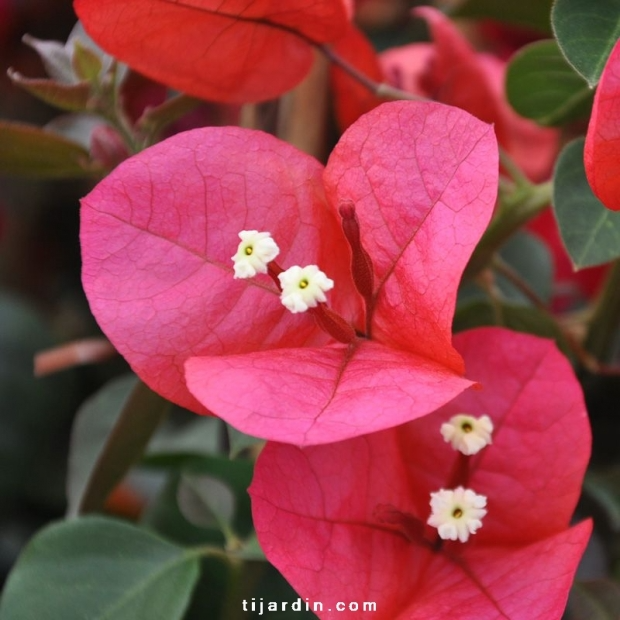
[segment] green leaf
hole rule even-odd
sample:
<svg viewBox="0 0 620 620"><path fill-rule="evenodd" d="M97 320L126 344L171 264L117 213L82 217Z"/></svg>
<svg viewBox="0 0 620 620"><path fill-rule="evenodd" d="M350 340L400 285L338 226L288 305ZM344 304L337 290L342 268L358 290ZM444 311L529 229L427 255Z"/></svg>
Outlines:
<svg viewBox="0 0 620 620"><path fill-rule="evenodd" d="M219 450L219 427L223 422L217 418L197 416L193 415L194 419L181 426L169 424L162 425L152 439L147 448L147 455L151 457L164 456L175 456L181 458L192 455L198 455L217 454Z"/></svg>
<svg viewBox="0 0 620 620"><path fill-rule="evenodd" d="M553 269L551 253L546 245L535 236L523 231L517 231L502 247L499 251L500 258L519 275L541 301L548 303L551 298L553 283ZM496 274L497 285L507 299L516 303L530 305L530 300L523 294L521 290L500 274Z"/></svg>
<svg viewBox="0 0 620 620"><path fill-rule="evenodd" d="M74 415L79 391L74 372L68 371L38 379L33 376L33 355L56 344L49 326L33 305L24 300L0 288L0 498L2 518L9 516L12 504L35 503L41 511L44 506L52 506L52 511L63 510L65 499L64 485L65 465L58 452L63 450L66 429Z"/></svg>
<svg viewBox="0 0 620 620"><path fill-rule="evenodd" d="M542 125L551 126L560 125L587 115L592 105L593 93L586 82L569 65L554 40L534 42L522 48L513 58L508 66L506 81L507 97L513 108L524 117L532 119Z"/></svg>
<svg viewBox="0 0 620 620"><path fill-rule="evenodd" d="M122 479L132 465L140 459L149 440L168 411L169 403L133 377L112 381L85 403L78 412L71 440L68 481L69 516L101 510L109 494Z"/></svg>
<svg viewBox="0 0 620 620"><path fill-rule="evenodd" d="M452 328L456 332L481 326L492 325L502 326L517 331L528 333L547 338L554 339L559 348L567 354L569 350L564 337L558 326L550 315L544 314L535 308L530 307L498 302L494 304L487 300L477 300L464 304L456 312Z"/></svg>
<svg viewBox="0 0 620 620"><path fill-rule="evenodd" d="M154 501L149 504L141 518L141 523L150 529L155 530L161 535L182 545L210 545L223 547L225 539L219 527L198 527L189 522L179 508L177 500L181 476L180 472L172 471Z"/></svg>
<svg viewBox="0 0 620 620"><path fill-rule="evenodd" d="M587 582L576 582L571 590L566 614L563 620L618 620L618 611L620 607L620 584L611 580L598 580Z"/></svg>
<svg viewBox="0 0 620 620"><path fill-rule="evenodd" d="M592 498L603 510L607 518L608 523L611 530L616 533L620 532L620 469L611 469L603 472L591 472L587 474L583 484L584 493Z"/></svg>
<svg viewBox="0 0 620 620"><path fill-rule="evenodd" d="M490 18L500 21L537 30L543 33L551 33L550 15L552 0L524 0L505 2L498 2L498 0L466 0L459 4L457 9L450 14L454 17L477 18Z"/></svg>
<svg viewBox="0 0 620 620"><path fill-rule="evenodd" d="M226 428L228 435L230 447L230 451L229 452L230 458L235 458L245 450L252 447L264 443L264 440L245 434L227 424Z"/></svg>
<svg viewBox="0 0 620 620"><path fill-rule="evenodd" d="M8 76L14 84L22 88L39 99L51 105L66 111L82 111L86 110L90 94L90 85L83 82L72 84L61 83L50 79L35 79L27 78L16 71L9 69Z"/></svg>
<svg viewBox="0 0 620 620"><path fill-rule="evenodd" d="M79 38L76 38L73 43L73 47L72 66L77 77L82 80L93 83L97 83L103 67L102 61L99 55L89 47L83 44Z"/></svg>
<svg viewBox="0 0 620 620"><path fill-rule="evenodd" d="M81 146L63 137L30 125L0 121L0 174L15 175L43 178L59 178L91 176L100 172L99 168L94 166L89 160L89 153Z"/></svg>
<svg viewBox="0 0 620 620"><path fill-rule="evenodd" d="M253 470L253 462L239 459L233 460L211 456L198 457L194 456L181 458L175 455L170 456L160 455L148 455L143 462L146 466L170 469L175 468L182 472L183 476L198 479L202 476L207 476L218 480L233 494L235 513L230 523L230 528L237 536L242 538L248 535L252 529L251 508L249 496L247 490L252 478ZM204 511L214 512L213 503ZM218 516L223 516L220 508ZM205 520L209 517L205 513ZM231 532L223 532L227 535Z"/></svg>
<svg viewBox="0 0 620 620"><path fill-rule="evenodd" d="M180 620L187 606L199 572L199 560L196 553L174 545L149 532L129 524L109 519L92 517L55 524L41 531L26 547L9 577L0 606L0 620L85 620Z"/></svg>
<svg viewBox="0 0 620 620"><path fill-rule="evenodd" d="M620 257L620 212L611 212L594 196L586 178L583 160L584 139L578 139L565 146L558 159L554 173L553 209L558 223L562 239L574 265L577 269L606 263Z"/></svg>
<svg viewBox="0 0 620 620"><path fill-rule="evenodd" d="M231 522L235 513L235 496L229 487L219 479L209 475L185 474L181 479L178 489L177 499L180 510L189 522L200 527L211 527L216 524L222 532L229 533Z"/></svg>
<svg viewBox="0 0 620 620"><path fill-rule="evenodd" d="M556 0L551 16L554 33L563 53L570 63L587 81L592 88L598 83L602 71L613 46L620 37L620 0L598 0L594 3L590 0Z"/></svg>
<svg viewBox="0 0 620 620"><path fill-rule="evenodd" d="M252 533L246 540L242 541L242 545L240 549L232 553L233 556L244 560L259 561L266 561L266 557L259 543L256 533Z"/></svg>

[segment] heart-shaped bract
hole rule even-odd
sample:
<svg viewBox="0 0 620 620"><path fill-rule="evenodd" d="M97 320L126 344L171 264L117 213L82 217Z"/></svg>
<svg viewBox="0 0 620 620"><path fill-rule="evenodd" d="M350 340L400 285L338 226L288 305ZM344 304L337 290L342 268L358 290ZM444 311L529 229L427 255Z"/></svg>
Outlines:
<svg viewBox="0 0 620 620"><path fill-rule="evenodd" d="M303 448L269 442L259 457L250 491L254 521L261 548L313 610L315 601L323 604L321 620L340 618L360 620L430 620L447 617L458 620L560 620L576 568L589 537L591 522L569 528L590 454L591 438L582 392L569 364L551 341L498 328L483 328L456 335L455 343L465 360L469 375L480 382L434 413L396 428L328 445ZM482 527L465 542L437 539L437 531L425 524L431 513L429 494L452 487L456 478L487 499L487 513L482 519ZM442 424L461 413L493 419L492 443L471 457L457 452L440 435ZM335 607L338 602L359 604L358 610ZM375 602L375 609L363 609L362 602Z"/></svg>
<svg viewBox="0 0 620 620"><path fill-rule="evenodd" d="M325 168L312 158L263 133L235 128L205 128L177 135L124 162L82 201L83 282L92 310L105 333L148 386L177 403L200 413L211 411L248 434L299 444L323 443L393 426L431 412L467 387L461 358L451 345L451 326L459 278L491 215L497 189L497 148L492 128L460 110L434 103L396 102L379 107L350 127L334 150ZM246 280L234 280L232 260L241 230L269 231L281 250L276 262L285 269L295 265L318 265L336 284L328 294L328 306L358 332L352 342L338 342L307 313L292 314L281 304L278 287L267 274ZM357 291L350 265L362 249L372 264L372 289L366 299ZM343 231L342 207L358 221L360 247L352 250Z"/></svg>

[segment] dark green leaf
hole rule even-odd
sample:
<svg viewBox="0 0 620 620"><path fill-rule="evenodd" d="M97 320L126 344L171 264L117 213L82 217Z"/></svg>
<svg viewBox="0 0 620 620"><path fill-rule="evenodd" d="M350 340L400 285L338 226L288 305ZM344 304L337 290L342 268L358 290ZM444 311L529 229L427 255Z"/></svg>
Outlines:
<svg viewBox="0 0 620 620"><path fill-rule="evenodd" d="M169 403L153 392L145 385L131 377L111 382L82 406L76 420L71 442L68 490L70 515L101 510L108 495L122 479L132 465L140 459L149 440L168 411Z"/></svg>
<svg viewBox="0 0 620 620"><path fill-rule="evenodd" d="M64 508L64 488L65 470L64 459L59 458L59 451L64 450L66 428L75 413L77 388L75 374L70 371L38 379L33 376L33 358L36 352L56 344L49 326L29 303L0 289L0 498L0 515L8 516L11 504L34 500L39 507L51 504L56 511Z"/></svg>
<svg viewBox="0 0 620 620"><path fill-rule="evenodd" d="M552 257L546 245L535 236L519 230L504 245L499 252L501 259L524 281L540 300L546 303L550 301L553 283L553 272ZM522 304L531 305L531 302L523 292L506 278L497 273L497 284L507 300Z"/></svg>
<svg viewBox="0 0 620 620"><path fill-rule="evenodd" d="M88 101L90 94L90 88L89 84L83 82L72 84L61 83L50 79L33 79L27 78L15 71L9 69L8 74L13 83L22 88L34 96L51 105L66 111L82 111L86 110Z"/></svg>
<svg viewBox="0 0 620 620"><path fill-rule="evenodd" d="M210 527L217 525L223 532L228 533L230 529L230 524L235 513L235 499L234 495L227 485L219 479L209 475L186 474L182 476L178 490L177 499L181 511L189 522L200 527Z"/></svg>
<svg viewBox="0 0 620 620"><path fill-rule="evenodd" d="M236 557L245 560L262 561L266 561L265 555L258 541L256 534L252 533L249 538L242 542L242 548L232 554Z"/></svg>
<svg viewBox="0 0 620 620"><path fill-rule="evenodd" d="M102 518L85 518L53 525L40 532L27 546L9 577L0 606L0 620L111 620L168 620L181 619L189 601L199 570L199 560L195 553L172 544L147 531L126 523Z"/></svg>
<svg viewBox="0 0 620 620"><path fill-rule="evenodd" d="M593 94L587 83L569 65L554 40L534 42L522 48L513 58L508 67L506 79L506 89L509 102L518 113L537 122L542 125L551 126L559 125L587 115L591 107Z"/></svg>
<svg viewBox="0 0 620 620"><path fill-rule="evenodd" d="M620 0L598 0L594 3L590 0L556 0L552 13L552 24L555 35L564 55L575 69L583 76L592 87L598 83L602 71L613 46L620 37Z"/></svg>
<svg viewBox="0 0 620 620"><path fill-rule="evenodd" d="M147 508L142 517L142 523L150 529L157 531L161 535L182 545L210 545L223 547L225 540L221 531L218 526L208 527L198 527L189 522L180 510L177 502L178 490L181 477L181 473L173 471L169 475L163 487L155 499Z"/></svg>
<svg viewBox="0 0 620 620"><path fill-rule="evenodd" d="M559 348L568 353L568 349L563 335L555 322L550 315L545 314L535 308L498 302L492 305L490 301L477 301L464 303L457 311L454 319L453 328L455 332L482 326L491 325L502 326L517 331L529 333L543 337L554 339Z"/></svg>
<svg viewBox="0 0 620 620"><path fill-rule="evenodd" d="M611 212L594 196L586 178L583 160L584 139L578 139L568 144L563 150L556 164L554 175L553 207L563 242L576 268L582 268L606 263L620 256L620 212Z"/></svg>
<svg viewBox="0 0 620 620"><path fill-rule="evenodd" d="M230 458L236 458L244 450L257 445L264 443L264 440L245 434L241 432L229 425L225 425L228 435L230 447Z"/></svg>
<svg viewBox="0 0 620 620"><path fill-rule="evenodd" d="M150 457L165 456L176 456L182 458L192 455L218 454L218 439L219 427L222 423L218 418L194 416L195 419L178 428L167 424L162 425L152 439L147 448L147 453Z"/></svg>
<svg viewBox="0 0 620 620"><path fill-rule="evenodd" d="M576 582L571 590L566 614L563 620L618 620L618 610L620 610L620 584L610 580L599 580L587 582Z"/></svg>
<svg viewBox="0 0 620 620"><path fill-rule="evenodd" d="M620 532L620 470L616 469L611 469L600 473L592 472L587 474L584 483L584 492L594 500L603 510L606 516L610 529L615 532Z"/></svg>
<svg viewBox="0 0 620 620"><path fill-rule="evenodd" d="M243 538L252 530L251 509L249 497L247 490L252 478L253 468L253 462L239 459L233 460L212 456L204 456L200 457L192 456L181 457L177 455L149 455L144 459L143 463L148 466L169 469L176 468L186 476L198 477L205 475L220 481L232 492L234 497L235 514L230 527L236 535Z"/></svg>
<svg viewBox="0 0 620 620"><path fill-rule="evenodd" d="M41 129L37 127L18 123L5 122L0 122L0 174L17 175L44 178L81 177L94 175L99 172L89 161L89 154L83 147L58 135Z"/></svg>
<svg viewBox="0 0 620 620"><path fill-rule="evenodd" d="M491 18L500 21L537 30L543 33L551 33L550 15L552 0L524 0L505 2L498 2L498 0L464 0L452 14L455 17L480 18Z"/></svg>

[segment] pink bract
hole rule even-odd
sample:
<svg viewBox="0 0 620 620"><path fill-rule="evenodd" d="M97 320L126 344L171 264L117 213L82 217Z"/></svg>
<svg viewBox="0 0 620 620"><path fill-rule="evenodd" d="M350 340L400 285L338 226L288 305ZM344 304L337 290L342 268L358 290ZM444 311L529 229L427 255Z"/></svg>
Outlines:
<svg viewBox="0 0 620 620"><path fill-rule="evenodd" d="M362 34L350 27L348 35L336 42L335 47L339 54L376 81L384 81L415 96L431 99L466 110L483 121L494 124L498 142L515 161L532 181L538 182L548 178L558 150L559 135L556 130L541 127L517 114L507 102L504 87L506 62L490 54L478 53L450 19L433 7L423 6L415 9L414 13L428 23L432 43L417 43L389 49L377 55ZM336 99L335 107L339 123L344 127L382 101L377 96L371 95L356 82L338 69L333 69L333 81Z"/></svg>
<svg viewBox="0 0 620 620"><path fill-rule="evenodd" d="M492 129L463 111L434 103L396 102L382 106L359 120L341 139L325 168L312 158L263 133L235 128L204 128L177 135L124 162L82 201L83 283L95 317L111 341L146 383L170 400L199 413L213 412L246 433L296 444L324 443L390 427L431 412L472 384L464 378L462 360L451 344L451 324L460 276L491 215L497 188L497 151ZM278 288L267 274L248 280L234 280L231 257L237 248L239 230L269 230L282 250L276 261L282 266L317 264L336 284L328 296L329 307L356 328L359 335L350 343L339 342L320 328L310 313L292 315L280 303ZM375 278L371 301L365 304L351 277L352 251L344 235L339 207L352 205L359 223L361 243L371 260Z"/></svg>
<svg viewBox="0 0 620 620"><path fill-rule="evenodd" d="M480 382L434 413L396 428L329 445L304 448L269 442L258 460L251 489L254 521L262 550L305 600L324 603L320 619L405 620L560 620L573 576L590 534L591 522L569 527L590 453L591 438L582 392L570 366L552 342L498 328L483 328L457 335L454 342L466 361L468 374ZM489 500L482 527L467 542L439 541L436 530L425 524L430 514L429 494L442 488L454 488L456 479ZM490 416L494 424L493 443L474 456L464 457L441 438L440 425L458 413ZM336 612L334 606L338 602L359 602L359 612ZM362 601L376 602L376 611L363 613Z"/></svg>
<svg viewBox="0 0 620 620"><path fill-rule="evenodd" d="M620 154L620 41L615 44L602 73L595 96L584 148L584 160L587 179L594 193L607 208L616 211L620 210L620 177L618 173L618 165Z"/></svg>
<svg viewBox="0 0 620 620"><path fill-rule="evenodd" d="M494 123L499 143L533 181L541 181L549 176L558 148L558 134L556 130L542 128L531 121L519 116L507 102L504 88L506 63L492 55L476 52L464 36L448 18L438 10L428 6L415 8L414 13L427 21L434 44L414 44L390 50L380 55L385 74L394 81L398 75L407 90L411 88L414 94L424 95L447 104L456 106L468 111L485 122Z"/></svg>

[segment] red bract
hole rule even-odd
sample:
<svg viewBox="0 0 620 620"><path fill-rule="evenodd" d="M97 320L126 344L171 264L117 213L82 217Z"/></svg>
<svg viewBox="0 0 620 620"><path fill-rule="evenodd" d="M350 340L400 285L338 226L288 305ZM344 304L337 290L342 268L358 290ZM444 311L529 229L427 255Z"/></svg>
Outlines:
<svg viewBox="0 0 620 620"><path fill-rule="evenodd" d="M263 133L235 128L204 128L180 134L124 162L82 201L83 283L93 311L103 330L144 381L166 397L197 412L212 411L247 433L299 444L333 441L398 424L430 412L472 383L462 378L462 360L451 344L451 325L459 277L491 215L496 194L497 151L492 129L463 111L433 103L396 102L382 106L359 120L339 141L325 169L316 160ZM329 307L357 330L358 336L343 344L322 329L310 313L291 314L280 302L278 288L267 274L248 280L233 280L232 259L241 229L269 231L282 250L276 261L284 268L315 263L336 283L328 295ZM350 263L366 251L371 263L370 290L363 299L353 280ZM343 231L342 210L348 231L357 224L361 238L353 254Z"/></svg>
<svg viewBox="0 0 620 620"><path fill-rule="evenodd" d="M482 120L494 124L499 143L515 160L526 174L535 182L548 178L558 147L558 132L550 129L544 129L515 113L507 102L504 89L506 63L491 55L476 52L462 34L446 16L432 7L418 7L414 12L427 21L434 41L432 57L428 58L425 46L419 51L415 45L405 47L391 53L383 57L384 67L388 75L398 69L405 74L418 65L414 57L419 54L428 59L425 69L418 78L427 95L439 101L465 109Z"/></svg>
<svg viewBox="0 0 620 620"><path fill-rule="evenodd" d="M321 44L336 39L343 34L348 22L344 4L341 0L317 0L310 2L295 0L182 0L168 3L156 0L75 0L74 7L87 32L102 48L146 75L186 93L202 98L225 102L241 102L265 100L280 95L300 81L310 68L313 58L312 44Z"/></svg>
<svg viewBox="0 0 620 620"><path fill-rule="evenodd" d="M618 164L620 156L620 42L618 41L612 51L600 79L595 97L585 143L584 156L585 169L588 181L594 193L607 208L615 211L620 210L620 177L618 173Z"/></svg>
<svg viewBox="0 0 620 620"><path fill-rule="evenodd" d="M486 122L494 124L498 142L533 181L541 181L549 176L558 148L558 131L542 128L515 113L507 102L504 90L506 63L491 55L476 52L464 36L446 16L431 6L415 8L415 14L425 19L428 23L433 43L418 43L390 49L378 55L386 82L414 95L431 99L462 108ZM349 78L335 69L336 106L339 121L345 126L361 114L380 102L377 96L371 99ZM368 51L363 48L358 36L344 38L336 44L339 53L350 60L363 72L368 72L377 81L376 70Z"/></svg>
<svg viewBox="0 0 620 620"><path fill-rule="evenodd" d="M324 603L321 619L341 618L383 620L552 620L561 618L574 573L592 528L589 521L569 529L590 452L590 433L581 389L568 363L550 341L497 328L484 328L457 335L454 342L464 357L469 375L479 380L483 389L470 388L438 411L403 426L338 443L302 449L270 442L259 457L251 489L254 520L260 543L267 556L306 601ZM487 497L487 512L480 529L465 542L440 540L435 529L425 525L430 513L430 494L442 488L455 488L459 483ZM491 416L494 426L492 443L470 458L456 452L441 437L440 426L458 413ZM360 611L336 612L336 603L358 602ZM376 611L363 612L362 602L376 602Z"/></svg>

